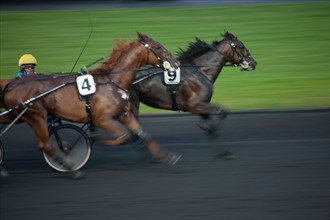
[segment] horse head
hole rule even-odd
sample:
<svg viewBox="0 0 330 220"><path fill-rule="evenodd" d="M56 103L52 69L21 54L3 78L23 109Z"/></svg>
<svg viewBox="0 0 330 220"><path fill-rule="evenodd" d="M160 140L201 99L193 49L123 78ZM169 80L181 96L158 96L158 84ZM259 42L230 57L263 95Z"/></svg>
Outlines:
<svg viewBox="0 0 330 220"><path fill-rule="evenodd" d="M251 71L255 69L257 64L255 60L251 55L249 51L240 40L232 34L228 32L225 32L224 36L226 41L227 41L227 47L231 49L228 50L227 57L228 61L241 67L241 70Z"/></svg>
<svg viewBox="0 0 330 220"><path fill-rule="evenodd" d="M180 64L180 63L163 45L144 34L137 32L137 34L139 38L139 42L143 44L148 50L152 52L147 54L148 58L149 59L147 59L150 65L157 66L161 65L164 69L172 71L178 68Z"/></svg>
<svg viewBox="0 0 330 220"><path fill-rule="evenodd" d="M162 67L163 69L172 71L179 68L180 63L163 45L144 34L137 32L139 39L128 43L118 42L110 55L106 60L102 62L101 66L100 66L90 71L92 74L103 73L123 73L125 69L132 71L146 65L150 65L155 66ZM131 73L128 74L132 75Z"/></svg>

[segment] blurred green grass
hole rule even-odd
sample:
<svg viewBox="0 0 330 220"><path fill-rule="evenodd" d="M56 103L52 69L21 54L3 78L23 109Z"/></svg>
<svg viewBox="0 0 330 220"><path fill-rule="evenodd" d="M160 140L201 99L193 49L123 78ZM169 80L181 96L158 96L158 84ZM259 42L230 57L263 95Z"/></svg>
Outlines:
<svg viewBox="0 0 330 220"><path fill-rule="evenodd" d="M91 38L74 71L78 71L82 67L111 52L114 40L136 40L136 30L144 33L160 42L175 55L179 48L187 49L188 43L194 41L194 37L198 37L207 42L222 39L221 34L226 30L234 34L244 43L258 63L257 69L252 72L242 72L237 68L225 67L214 86L214 94L212 102L223 104L232 110L312 108L325 107L330 107L329 92L329 2L252 5L230 5L203 7L188 7L166 8L72 11L67 10L0 12L0 79L12 78L18 70L17 62L20 56L25 53L32 53L37 57L38 61L37 71L45 73L60 72L70 72L82 49L92 28L93 32ZM142 106L141 113L156 113L169 112L150 108ZM89 21L91 17L93 26Z"/></svg>

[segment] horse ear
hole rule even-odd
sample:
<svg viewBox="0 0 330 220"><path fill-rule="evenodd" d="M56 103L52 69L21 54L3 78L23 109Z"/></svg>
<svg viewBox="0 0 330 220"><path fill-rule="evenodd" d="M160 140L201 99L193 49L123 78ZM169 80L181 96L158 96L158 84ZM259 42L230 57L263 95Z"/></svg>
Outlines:
<svg viewBox="0 0 330 220"><path fill-rule="evenodd" d="M137 32L138 37L143 41L146 41L150 38L148 36L139 32Z"/></svg>
<svg viewBox="0 0 330 220"><path fill-rule="evenodd" d="M226 35L226 36L232 40L236 39L236 38L231 32L230 34L227 30Z"/></svg>
<svg viewBox="0 0 330 220"><path fill-rule="evenodd" d="M224 30L224 34L222 34L220 35L226 38L228 37L228 31Z"/></svg>

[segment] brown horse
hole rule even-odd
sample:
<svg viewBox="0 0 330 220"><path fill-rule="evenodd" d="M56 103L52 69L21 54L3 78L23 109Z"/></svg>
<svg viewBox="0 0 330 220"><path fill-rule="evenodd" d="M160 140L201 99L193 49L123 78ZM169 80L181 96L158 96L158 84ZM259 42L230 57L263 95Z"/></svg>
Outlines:
<svg viewBox="0 0 330 220"><path fill-rule="evenodd" d="M214 114L218 115L223 119L227 113L224 107L210 104L213 92L213 84L217 79L223 67L229 62L233 65L240 66L242 70L250 71L255 69L257 63L242 42L237 39L233 34L225 31L224 39L209 44L197 38L195 43L190 43L188 50L186 51L181 50L178 60L181 62L181 79L179 84L175 85L169 85L165 84L163 79L164 71L159 68L150 68L138 72L137 77L131 92L133 98L134 104L133 110L135 115L138 115L139 103L141 102L147 105L155 108L179 111L190 112L201 116L202 120L199 126L203 129L211 133L216 130L219 124L217 120L210 120L210 116Z"/></svg>
<svg viewBox="0 0 330 220"><path fill-rule="evenodd" d="M101 128L117 138L110 140L104 140L102 143L109 145L116 145L124 143L130 140L130 134L140 138L146 148L155 159L159 161L174 164L180 159L181 155L169 152L163 149L144 131L139 123L130 110L129 90L136 75L136 70L140 67L145 65L162 66L168 68L177 68L179 63L159 42L155 41L144 34L138 33L139 40L124 44L125 43L118 44L108 59L99 68L92 70L93 75L96 86L96 92L93 94L89 104L91 115L86 112L86 102L80 98L75 81L76 75L66 76L31 75L15 80L7 85L3 95L3 100L6 107L10 108L57 86L63 86L54 91L35 100L28 105L28 109L21 119L32 127L36 135L39 148L52 158L60 163L69 170L74 170L75 166L69 158L60 152L55 152L50 142L47 126L47 115L50 114L58 118L68 121L79 123L87 123L89 118L92 124L99 128ZM17 116L25 106L11 112ZM8 123L5 118L0 117L0 123Z"/></svg>
<svg viewBox="0 0 330 220"><path fill-rule="evenodd" d="M8 85L9 81L10 80L0 80L0 109L5 108L5 105L3 101L3 93L6 86Z"/></svg>

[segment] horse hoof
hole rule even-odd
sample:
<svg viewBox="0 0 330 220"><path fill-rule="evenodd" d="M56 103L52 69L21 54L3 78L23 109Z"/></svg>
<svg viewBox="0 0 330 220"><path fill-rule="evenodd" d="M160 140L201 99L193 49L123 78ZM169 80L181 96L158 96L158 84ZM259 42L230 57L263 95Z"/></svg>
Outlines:
<svg viewBox="0 0 330 220"><path fill-rule="evenodd" d="M175 153L171 152L170 152L163 158L155 160L155 162L162 163L166 163L170 165L171 166L175 165L182 157L182 155L180 154Z"/></svg>
<svg viewBox="0 0 330 220"><path fill-rule="evenodd" d="M169 157L168 164L172 166L176 164L182 157L182 156L181 154L173 153L169 153Z"/></svg>
<svg viewBox="0 0 330 220"><path fill-rule="evenodd" d="M73 178L74 179L79 179L83 178L85 174L84 173L83 171L78 170L76 171L69 171L69 176Z"/></svg>
<svg viewBox="0 0 330 220"><path fill-rule="evenodd" d="M236 155L229 151L223 151L221 152L216 155L217 158L221 159L230 160L234 160L239 158L236 156Z"/></svg>
<svg viewBox="0 0 330 220"><path fill-rule="evenodd" d="M222 120L226 118L228 115L229 113L230 112L224 109L220 112L220 119Z"/></svg>
<svg viewBox="0 0 330 220"><path fill-rule="evenodd" d="M217 125L211 125L209 122L201 121L197 123L197 126L201 129L209 133L209 134L213 134L214 132L218 130Z"/></svg>
<svg viewBox="0 0 330 220"><path fill-rule="evenodd" d="M221 106L220 106L217 112L217 115L219 115L220 120L225 119L228 115L230 111L225 108Z"/></svg>

